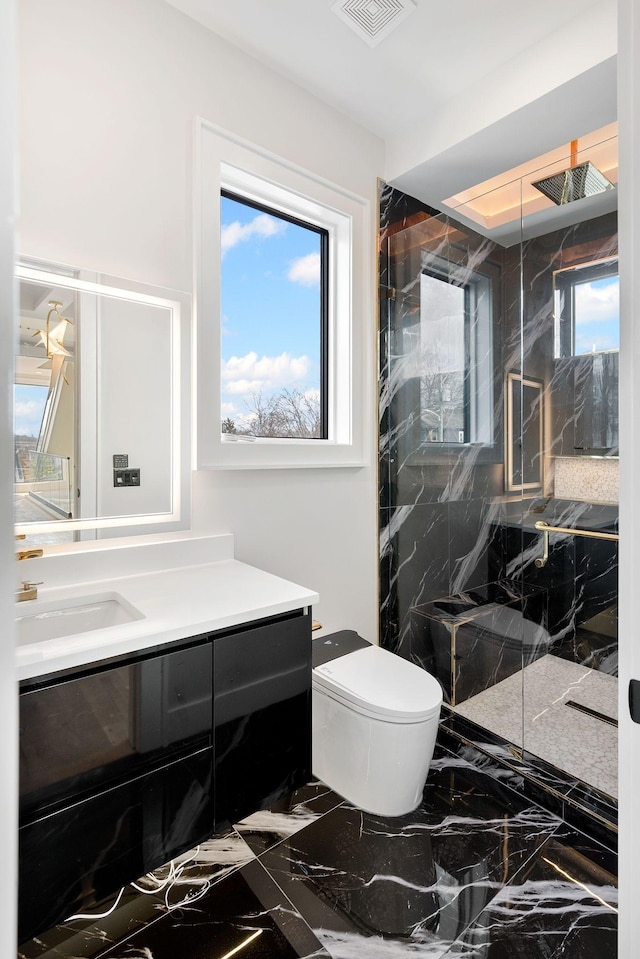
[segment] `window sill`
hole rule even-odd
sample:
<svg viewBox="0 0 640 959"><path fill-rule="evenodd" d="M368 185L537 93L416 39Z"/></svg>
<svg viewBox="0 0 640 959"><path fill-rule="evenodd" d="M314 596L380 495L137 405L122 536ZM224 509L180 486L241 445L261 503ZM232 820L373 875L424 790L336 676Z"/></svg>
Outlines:
<svg viewBox="0 0 640 959"><path fill-rule="evenodd" d="M207 470L311 468L361 468L368 465L367 458L354 445L335 443L323 440L299 439L276 440L265 438L236 438L230 441L225 434L225 438L212 445L212 462L199 464L199 468Z"/></svg>

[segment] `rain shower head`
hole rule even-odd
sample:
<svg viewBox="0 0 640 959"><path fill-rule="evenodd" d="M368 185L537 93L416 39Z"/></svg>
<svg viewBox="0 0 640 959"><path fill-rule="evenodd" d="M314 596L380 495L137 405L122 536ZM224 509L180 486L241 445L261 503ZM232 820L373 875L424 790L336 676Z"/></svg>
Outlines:
<svg viewBox="0 0 640 959"><path fill-rule="evenodd" d="M573 166L566 170L532 183L533 186L558 205L564 204L615 189L614 185L589 161Z"/></svg>

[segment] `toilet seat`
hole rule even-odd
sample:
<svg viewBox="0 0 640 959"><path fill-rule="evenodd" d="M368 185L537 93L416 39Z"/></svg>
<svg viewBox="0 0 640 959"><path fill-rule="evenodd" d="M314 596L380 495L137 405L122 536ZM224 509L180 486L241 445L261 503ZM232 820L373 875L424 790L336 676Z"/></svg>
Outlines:
<svg viewBox="0 0 640 959"><path fill-rule="evenodd" d="M312 684L315 689L369 717L395 723L417 723L439 716L442 699L442 691L440 685L430 674L398 656L377 646L372 645L314 668L312 674Z"/></svg>

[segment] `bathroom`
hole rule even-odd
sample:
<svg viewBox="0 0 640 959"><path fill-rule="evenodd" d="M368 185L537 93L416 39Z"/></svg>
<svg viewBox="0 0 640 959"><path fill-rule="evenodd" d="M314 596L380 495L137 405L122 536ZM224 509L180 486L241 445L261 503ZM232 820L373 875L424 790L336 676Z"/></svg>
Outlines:
<svg viewBox="0 0 640 959"><path fill-rule="evenodd" d="M399 175L422 162L416 130L407 130L407 156L413 148L413 162L397 157L372 126L359 125L187 17L173 5L145 0L140 3L25 2L16 5L21 39L21 201L18 251L29 257L66 264L173 290L193 292L192 213L194 141L193 120L198 116L301 167L369 201L371 239L374 235L378 177L390 180L411 197L418 192ZM363 302L354 334L354 366L359 377L355 415L362 427L361 465L326 468L194 470L191 476L191 531L198 535L234 533L236 556L248 564L316 590L322 599L313 609L326 634L347 627L374 639L378 634L378 575L375 297L375 268L372 238L362 265L360 294ZM615 52L607 50L562 67L546 84L519 90L522 104L583 73ZM459 142L499 121L498 112L470 118L468 109L456 133ZM587 115L596 108L586 96L578 104L584 132L604 126ZM15 549L8 503L3 527L6 552ZM283 109L270 113L254 93L263 88ZM301 137L297 119L313 112L315 120ZM519 138L505 130L497 134L506 151ZM536 154L566 141L566 136L540 144ZM628 553L620 574L630 577L634 562ZM630 650L621 675L633 676ZM624 102L619 109L622 151L624 134ZM444 153L448 134L440 129L439 153ZM13 597L14 574L7 585L6 603ZM631 374L627 368L626 390L630 409ZM28 574L38 580L37 563L34 559ZM621 829L624 829L624 789L621 793ZM621 586L621 610L624 606L624 580ZM488 178L489 168L473 182ZM7 849L15 841L7 832Z"/></svg>

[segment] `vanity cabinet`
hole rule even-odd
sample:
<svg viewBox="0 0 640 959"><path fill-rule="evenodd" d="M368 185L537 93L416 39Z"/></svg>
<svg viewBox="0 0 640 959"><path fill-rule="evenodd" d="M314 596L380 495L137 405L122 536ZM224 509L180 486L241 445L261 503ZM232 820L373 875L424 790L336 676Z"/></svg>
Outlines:
<svg viewBox="0 0 640 959"><path fill-rule="evenodd" d="M282 616L199 637L23 682L20 689L20 814L19 941L26 940L71 915L87 910L128 882L161 865L239 819L274 801L310 779L311 617L301 610Z"/></svg>
<svg viewBox="0 0 640 959"><path fill-rule="evenodd" d="M311 646L302 644L297 620L290 620L256 627L241 634L221 637L214 642L214 700L215 820L217 829L224 829L260 808L285 795L297 786L309 780L311 742L310 711Z"/></svg>

